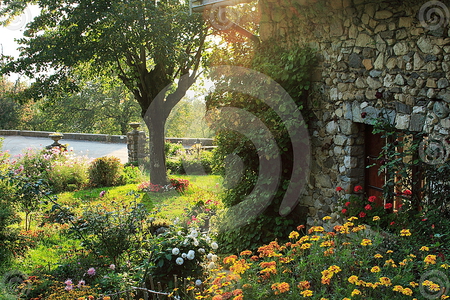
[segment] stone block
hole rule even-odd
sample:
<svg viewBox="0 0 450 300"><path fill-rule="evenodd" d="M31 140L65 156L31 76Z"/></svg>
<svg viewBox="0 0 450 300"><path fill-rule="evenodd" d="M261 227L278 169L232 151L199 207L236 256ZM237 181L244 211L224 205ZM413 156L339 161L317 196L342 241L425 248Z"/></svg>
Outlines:
<svg viewBox="0 0 450 300"><path fill-rule="evenodd" d="M355 46L360 47L366 47L375 48L375 42L373 38L367 34L363 33L359 33L359 34L356 40Z"/></svg>
<svg viewBox="0 0 450 300"><path fill-rule="evenodd" d="M417 132L421 132L423 129L425 122L425 115L423 114L414 114L414 112L411 116L410 125L409 130Z"/></svg>
<svg viewBox="0 0 450 300"><path fill-rule="evenodd" d="M399 42L394 45L393 48L395 55L399 56L406 55L409 51L410 50L407 43L405 42ZM398 37L397 38L398 40Z"/></svg>
<svg viewBox="0 0 450 300"><path fill-rule="evenodd" d="M411 112L411 108L410 106L400 102L395 102L395 108L398 113L406 114L410 114Z"/></svg>
<svg viewBox="0 0 450 300"><path fill-rule="evenodd" d="M380 20L384 20L392 17L393 15L393 13L391 11L387 10L380 10L382 11L377 11L374 18Z"/></svg>
<svg viewBox="0 0 450 300"><path fill-rule="evenodd" d="M398 129L405 130L403 129L408 129L410 124L410 115L406 115L398 114L397 115L395 119L395 127Z"/></svg>
<svg viewBox="0 0 450 300"><path fill-rule="evenodd" d="M357 157L347 156L345 156L344 159L344 166L348 169L356 168L358 164L358 162Z"/></svg>

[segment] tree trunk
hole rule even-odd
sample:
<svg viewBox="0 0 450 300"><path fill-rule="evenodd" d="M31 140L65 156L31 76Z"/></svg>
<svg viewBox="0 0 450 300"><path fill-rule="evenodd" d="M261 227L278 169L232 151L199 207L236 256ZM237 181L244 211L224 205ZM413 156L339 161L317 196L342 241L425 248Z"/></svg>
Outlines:
<svg viewBox="0 0 450 300"><path fill-rule="evenodd" d="M150 138L149 145L150 175L150 180L152 184L165 185L168 183L167 175L167 171L165 161L165 141L164 132L165 120L163 112L163 102L156 99L154 101L158 103L153 103L151 107L151 111L147 113L145 121L148 127L149 131Z"/></svg>

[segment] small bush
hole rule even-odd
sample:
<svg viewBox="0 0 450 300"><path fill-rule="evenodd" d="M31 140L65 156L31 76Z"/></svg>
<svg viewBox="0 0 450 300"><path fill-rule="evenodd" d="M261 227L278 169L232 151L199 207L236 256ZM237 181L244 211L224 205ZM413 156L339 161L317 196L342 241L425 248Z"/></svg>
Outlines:
<svg viewBox="0 0 450 300"><path fill-rule="evenodd" d="M123 167L118 158L114 157L101 157L94 160L89 167L89 182L91 186L101 187L114 186L121 184L120 180Z"/></svg>
<svg viewBox="0 0 450 300"><path fill-rule="evenodd" d="M56 193L78 190L84 187L88 182L88 162L87 158L81 157L70 156L65 159L56 161L52 164L52 168L48 171L49 183L53 192Z"/></svg>

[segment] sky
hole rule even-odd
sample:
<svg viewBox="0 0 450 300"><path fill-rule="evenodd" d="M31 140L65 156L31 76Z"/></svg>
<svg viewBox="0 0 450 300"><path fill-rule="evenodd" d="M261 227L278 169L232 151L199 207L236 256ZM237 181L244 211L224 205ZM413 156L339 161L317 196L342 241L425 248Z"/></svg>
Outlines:
<svg viewBox="0 0 450 300"><path fill-rule="evenodd" d="M17 49L18 45L14 40L23 37L23 33L25 29L26 24L38 15L39 11L37 6L31 6L25 10L24 14L15 18L7 27L0 27L0 42L2 50L4 55L9 55L17 58L19 56L19 52ZM18 79L18 75L14 75L9 78L13 80Z"/></svg>

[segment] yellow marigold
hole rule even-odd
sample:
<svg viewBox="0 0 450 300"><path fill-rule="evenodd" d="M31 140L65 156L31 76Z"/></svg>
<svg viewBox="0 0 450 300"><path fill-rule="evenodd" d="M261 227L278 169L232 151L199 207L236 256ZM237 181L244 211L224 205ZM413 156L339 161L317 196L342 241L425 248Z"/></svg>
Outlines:
<svg viewBox="0 0 450 300"><path fill-rule="evenodd" d="M423 246L418 250L423 251L429 251L429 248L427 246Z"/></svg>
<svg viewBox="0 0 450 300"><path fill-rule="evenodd" d="M393 253L393 250L387 250L386 253L388 254Z"/></svg>
<svg viewBox="0 0 450 300"><path fill-rule="evenodd" d="M275 267L276 266L276 262L275 261L272 261L268 262L261 262L260 265L261 268Z"/></svg>
<svg viewBox="0 0 450 300"><path fill-rule="evenodd" d="M333 254L334 254L334 248L330 248L323 252L324 254L324 256L329 256Z"/></svg>
<svg viewBox="0 0 450 300"><path fill-rule="evenodd" d="M310 237L310 240L313 241L318 241L321 237L317 235L314 235Z"/></svg>
<svg viewBox="0 0 450 300"><path fill-rule="evenodd" d="M216 295L211 299L214 300L221 300L224 298L220 295Z"/></svg>
<svg viewBox="0 0 450 300"><path fill-rule="evenodd" d="M357 280L358 282L358 277L355 275L353 275L349 277L348 280L350 283L355 284L356 284Z"/></svg>
<svg viewBox="0 0 450 300"><path fill-rule="evenodd" d="M379 280L381 284L382 284L386 286L390 286L392 284L390 278L386 277L381 277Z"/></svg>
<svg viewBox="0 0 450 300"><path fill-rule="evenodd" d="M325 241L320 244L320 247L331 247L335 245L334 241L332 240L327 240L329 241Z"/></svg>
<svg viewBox="0 0 450 300"><path fill-rule="evenodd" d="M329 300L327 298L323 298L323 297L319 300Z"/></svg>
<svg viewBox="0 0 450 300"><path fill-rule="evenodd" d="M374 258L382 258L384 257L380 254L376 254L375 253Z"/></svg>
<svg viewBox="0 0 450 300"><path fill-rule="evenodd" d="M413 287L413 288L419 286L419 284L413 281L408 284Z"/></svg>
<svg viewBox="0 0 450 300"><path fill-rule="evenodd" d="M306 290L310 288L310 282L308 281L300 281L298 285L296 286L299 288L303 290Z"/></svg>
<svg viewBox="0 0 450 300"><path fill-rule="evenodd" d="M253 287L249 284L245 284L241 287L246 288L250 288Z"/></svg>
<svg viewBox="0 0 450 300"><path fill-rule="evenodd" d="M371 272L374 273L380 272L381 271L380 267L376 266L375 266L371 268Z"/></svg>
<svg viewBox="0 0 450 300"><path fill-rule="evenodd" d="M410 288L404 288L402 291L403 294L405 295L412 296L413 292Z"/></svg>
<svg viewBox="0 0 450 300"><path fill-rule="evenodd" d="M446 269L448 269L450 266L449 264L443 264L439 267Z"/></svg>
<svg viewBox="0 0 450 300"><path fill-rule="evenodd" d="M252 251L248 250L245 250L241 252L240 255L241 256L243 256L252 255Z"/></svg>
<svg viewBox="0 0 450 300"><path fill-rule="evenodd" d="M298 232L296 231L292 231L289 235L289 239L295 239L299 237L300 236Z"/></svg>
<svg viewBox="0 0 450 300"><path fill-rule="evenodd" d="M230 270L236 274L243 274L246 270L250 268L250 265L243 259L242 259L232 264L234 265L230 267Z"/></svg>
<svg viewBox="0 0 450 300"><path fill-rule="evenodd" d="M112 299L108 296L106 296L102 298L104 299L102 300L108 300Z"/></svg>
<svg viewBox="0 0 450 300"><path fill-rule="evenodd" d="M332 219L331 216L326 216L321 219L324 221L326 221Z"/></svg>
<svg viewBox="0 0 450 300"><path fill-rule="evenodd" d="M244 300L243 295L240 295L236 296L232 299L235 300L243 300L243 298Z"/></svg>
<svg viewBox="0 0 450 300"><path fill-rule="evenodd" d="M402 292L403 291L403 287L399 285L395 285L392 290L395 291Z"/></svg>
<svg viewBox="0 0 450 300"><path fill-rule="evenodd" d="M346 297L341 300L350 300L352 299Z"/></svg>
<svg viewBox="0 0 450 300"><path fill-rule="evenodd" d="M411 233L409 229L403 229L400 231L400 235L403 236L411 236Z"/></svg>
<svg viewBox="0 0 450 300"><path fill-rule="evenodd" d="M231 264L235 262L237 260L237 256L235 255L231 255L227 257L226 256L223 260L223 263L227 264Z"/></svg>
<svg viewBox="0 0 450 300"><path fill-rule="evenodd" d="M304 249L302 250L309 249L310 248L312 244L308 243L304 243L306 244L302 244L300 247L300 249Z"/></svg>
<svg viewBox="0 0 450 300"><path fill-rule="evenodd" d="M244 294L243 293L242 289L237 289L232 292L232 294L235 296L240 295Z"/></svg>
<svg viewBox="0 0 450 300"><path fill-rule="evenodd" d="M442 295L441 298L442 299L446 299L450 298L450 296L446 295ZM414 299L413 298L413 300L414 300Z"/></svg>
<svg viewBox="0 0 450 300"><path fill-rule="evenodd" d="M357 289L354 289L351 294L351 296L360 295L361 293L361 291Z"/></svg>
<svg viewBox="0 0 450 300"><path fill-rule="evenodd" d="M372 245L372 241L369 239L364 239L361 241L361 245L364 246Z"/></svg>
<svg viewBox="0 0 450 300"><path fill-rule="evenodd" d="M333 273L335 274L341 271L342 271L340 267L336 265L333 265L329 267L328 270L329 270Z"/></svg>
<svg viewBox="0 0 450 300"><path fill-rule="evenodd" d="M358 218L354 216L353 216L349 218L348 217L348 221L351 221L359 219Z"/></svg>
<svg viewBox="0 0 450 300"><path fill-rule="evenodd" d="M351 243L349 242L343 242L342 244L343 246L347 245L351 245Z"/></svg>
<svg viewBox="0 0 450 300"><path fill-rule="evenodd" d="M313 291L311 290L305 290L299 293L304 297L312 297L313 295Z"/></svg>
<svg viewBox="0 0 450 300"><path fill-rule="evenodd" d="M379 216L374 216L373 219L373 221L377 221L381 219L380 218Z"/></svg>
<svg viewBox="0 0 450 300"><path fill-rule="evenodd" d="M425 257L424 262L427 264L436 264L436 255L427 255L429 256Z"/></svg>

